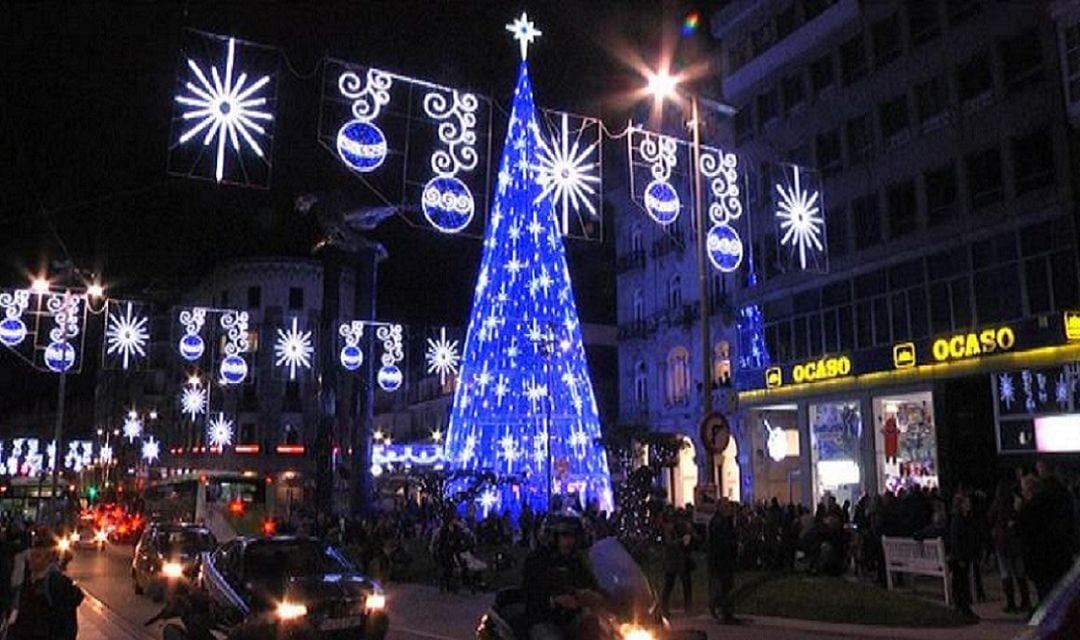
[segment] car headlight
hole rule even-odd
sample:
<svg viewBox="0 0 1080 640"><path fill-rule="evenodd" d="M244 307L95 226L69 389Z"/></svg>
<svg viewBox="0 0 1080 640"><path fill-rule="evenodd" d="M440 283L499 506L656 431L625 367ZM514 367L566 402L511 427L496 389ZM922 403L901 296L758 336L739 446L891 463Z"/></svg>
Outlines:
<svg viewBox="0 0 1080 640"><path fill-rule="evenodd" d="M386 598L384 594L380 593L372 593L366 597L364 606L367 611L380 611L386 608Z"/></svg>
<svg viewBox="0 0 1080 640"><path fill-rule="evenodd" d="M100 529L95 532L94 537L95 542L103 543L107 542L108 536L108 532L102 529Z"/></svg>
<svg viewBox="0 0 1080 640"><path fill-rule="evenodd" d="M61 553L65 553L69 551L71 546L71 541L67 538L60 538L57 542L57 548Z"/></svg>
<svg viewBox="0 0 1080 640"><path fill-rule="evenodd" d="M183 577L183 566L177 562L165 562L162 566L161 572L162 576L168 579L178 579Z"/></svg>
<svg viewBox="0 0 1080 640"><path fill-rule="evenodd" d="M307 615L307 607L303 604L284 601L278 604L276 611L277 618L282 621L292 621Z"/></svg>
<svg viewBox="0 0 1080 640"><path fill-rule="evenodd" d="M623 640L655 640L655 636L647 629L633 625L623 625L620 629L620 634Z"/></svg>
<svg viewBox="0 0 1080 640"><path fill-rule="evenodd" d="M77 531L72 533L71 533L69 537L71 543L76 543L80 541L81 540L81 536Z"/></svg>

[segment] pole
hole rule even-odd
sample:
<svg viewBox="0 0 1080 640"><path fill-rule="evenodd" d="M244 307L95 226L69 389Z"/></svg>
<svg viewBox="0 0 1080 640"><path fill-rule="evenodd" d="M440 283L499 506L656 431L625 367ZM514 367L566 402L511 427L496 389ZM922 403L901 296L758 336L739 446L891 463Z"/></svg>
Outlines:
<svg viewBox="0 0 1080 640"><path fill-rule="evenodd" d="M701 126L698 97L691 96L693 147L693 174L694 214L697 226L697 260L699 288L701 335L701 369L702 419L712 412L712 353L710 331L710 306L706 249L706 218L702 200L702 185L700 161L701 153ZM709 479L714 482L716 473L713 454L709 454Z"/></svg>
<svg viewBox="0 0 1080 640"><path fill-rule="evenodd" d="M51 478L50 515L55 518L58 514L58 477L63 461L61 450L63 433L63 423L65 407L66 387L66 370L62 370L59 375L57 409L53 438L54 450L52 473ZM46 462L48 462L48 452L46 448Z"/></svg>

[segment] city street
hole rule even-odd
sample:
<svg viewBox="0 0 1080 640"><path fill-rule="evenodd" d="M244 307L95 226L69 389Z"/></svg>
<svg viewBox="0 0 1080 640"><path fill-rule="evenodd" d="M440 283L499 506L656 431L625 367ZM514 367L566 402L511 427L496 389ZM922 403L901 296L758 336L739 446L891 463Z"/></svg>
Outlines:
<svg viewBox="0 0 1080 640"><path fill-rule="evenodd" d="M144 640L161 638L161 622L147 628L143 623L161 608L148 597L134 595L129 574L131 548L127 546L111 546L102 553L80 549L67 571L90 596L80 609L80 638L95 640L99 638ZM391 619L390 640L460 640L473 637L477 621L490 602L491 594L444 594L429 586L406 584L387 585L388 603ZM710 638L738 640L763 640L767 638L783 638L793 640L864 637L872 637L884 640L905 640L918 636L927 640L940 637L961 640L968 638L1009 638L1019 629L1014 625L927 631L899 630L895 632L851 628L839 633L803 622L804 631L777 625L776 621L755 620L739 627L720 627L703 615L689 621L676 619L677 627L704 629Z"/></svg>

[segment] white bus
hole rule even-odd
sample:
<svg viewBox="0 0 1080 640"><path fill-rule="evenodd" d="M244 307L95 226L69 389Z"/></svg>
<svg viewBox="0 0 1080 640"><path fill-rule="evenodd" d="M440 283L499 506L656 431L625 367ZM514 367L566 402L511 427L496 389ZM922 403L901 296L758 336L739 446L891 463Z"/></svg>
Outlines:
<svg viewBox="0 0 1080 640"><path fill-rule="evenodd" d="M273 515L273 493L264 477L239 472L199 471L150 482L143 490L144 512L148 521L192 522L206 525L220 543L240 535L255 535L264 533Z"/></svg>

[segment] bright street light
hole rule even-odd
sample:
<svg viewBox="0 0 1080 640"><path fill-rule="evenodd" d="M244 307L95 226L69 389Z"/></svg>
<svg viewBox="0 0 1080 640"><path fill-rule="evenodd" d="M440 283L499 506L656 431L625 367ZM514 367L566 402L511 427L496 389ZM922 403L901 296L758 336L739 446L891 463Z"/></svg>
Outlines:
<svg viewBox="0 0 1080 640"><path fill-rule="evenodd" d="M87 290L87 294L90 298L95 299L99 299L104 297L104 286L99 283L95 282L88 285Z"/></svg>
<svg viewBox="0 0 1080 640"><path fill-rule="evenodd" d="M50 283L48 279L42 276L38 276L33 278L31 285L31 291L38 294L47 293L50 288Z"/></svg>
<svg viewBox="0 0 1080 640"><path fill-rule="evenodd" d="M649 74L647 90L656 100L661 100L674 98L677 94L678 77L671 75L668 71L665 70Z"/></svg>

